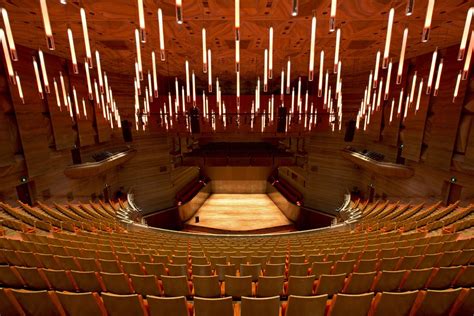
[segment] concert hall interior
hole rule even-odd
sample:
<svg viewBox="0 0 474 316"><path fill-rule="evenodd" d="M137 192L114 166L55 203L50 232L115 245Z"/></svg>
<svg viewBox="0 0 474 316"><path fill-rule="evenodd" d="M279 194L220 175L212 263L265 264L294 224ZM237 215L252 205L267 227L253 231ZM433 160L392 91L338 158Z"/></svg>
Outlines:
<svg viewBox="0 0 474 316"><path fill-rule="evenodd" d="M0 0L0 315L288 316L389 315L474 315L474 0Z"/></svg>

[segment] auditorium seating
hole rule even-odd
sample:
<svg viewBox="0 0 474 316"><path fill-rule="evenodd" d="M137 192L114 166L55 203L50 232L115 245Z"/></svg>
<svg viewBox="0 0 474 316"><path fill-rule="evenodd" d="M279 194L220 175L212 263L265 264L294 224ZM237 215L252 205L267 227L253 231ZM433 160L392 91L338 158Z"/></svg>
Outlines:
<svg viewBox="0 0 474 316"><path fill-rule="evenodd" d="M0 204L3 227L0 239L0 313L8 315L21 312L54 315L78 315L82 306L91 313L115 315L125 312L147 315L161 315L171 310L177 315L202 315L215 310L230 314L255 315L265 308L288 315L303 315L308 308L322 315L362 314L382 315L395 306L402 316L407 311L420 314L441 315L451 312L463 315L472 314L472 296L474 284L474 240L471 232L472 206L461 206L457 203L445 207L438 203L407 204L379 201L372 203L352 202L351 209L362 213L359 222L345 227L294 233L267 235L227 236L185 233L151 229L141 226L128 227L113 216L126 203L40 203L36 206ZM445 226L432 224L444 220Z"/></svg>

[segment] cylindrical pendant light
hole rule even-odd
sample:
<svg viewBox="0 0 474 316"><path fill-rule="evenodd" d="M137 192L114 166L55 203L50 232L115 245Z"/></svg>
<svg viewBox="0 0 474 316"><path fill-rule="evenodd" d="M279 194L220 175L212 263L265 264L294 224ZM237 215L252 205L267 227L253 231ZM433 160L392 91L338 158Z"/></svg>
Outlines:
<svg viewBox="0 0 474 316"><path fill-rule="evenodd" d="M432 84L434 76L435 68L436 68L437 54L437 47L436 49L433 53L432 58L429 75L428 78L426 93L426 94L430 94L431 92Z"/></svg>
<svg viewBox="0 0 474 316"><path fill-rule="evenodd" d="M280 95L280 99L282 103L282 105L284 105L283 102L284 103L285 83L284 85L285 79L285 74L283 69L282 68L281 75L281 80Z"/></svg>
<svg viewBox="0 0 474 316"><path fill-rule="evenodd" d="M206 29L204 28L202 28L202 47L203 65L203 73L207 73L207 56L206 33Z"/></svg>
<svg viewBox="0 0 474 316"><path fill-rule="evenodd" d="M388 100L389 93L390 89L391 76L393 64L392 66L392 61L390 58L390 61L388 65L387 75L387 79L386 83L385 88L384 100Z"/></svg>
<svg viewBox="0 0 474 316"><path fill-rule="evenodd" d="M438 94L440 83L441 78L443 69L443 60L442 57L438 66L437 76L435 84L435 87L433 95L435 96L439 95Z"/></svg>
<svg viewBox="0 0 474 316"><path fill-rule="evenodd" d="M139 19L140 35L141 42L144 43L146 42L146 37L145 22L144 9L143 0L137 0L138 12Z"/></svg>
<svg viewBox="0 0 474 316"><path fill-rule="evenodd" d="M419 87L417 99L415 110L415 113L419 110L420 106L421 97L423 88L423 77L420 82Z"/></svg>
<svg viewBox="0 0 474 316"><path fill-rule="evenodd" d="M339 60L339 51L340 43L341 31L339 27L336 32L336 43L334 57L334 73L337 73L337 69Z"/></svg>
<svg viewBox="0 0 474 316"><path fill-rule="evenodd" d="M414 6L415 0L407 0L407 4L405 12L406 16L410 16L412 15L414 10Z"/></svg>
<svg viewBox="0 0 474 316"><path fill-rule="evenodd" d="M12 62L9 50L7 44L7 40L3 29L0 28L0 39L2 46L3 51L5 58L9 80L12 84L15 84L16 80L15 74L13 68Z"/></svg>
<svg viewBox="0 0 474 316"><path fill-rule="evenodd" d="M75 47L74 42L72 30L69 27L67 30L69 42L71 58L72 63L73 67L73 72L76 74L78 74L78 67L76 55L75 51Z"/></svg>
<svg viewBox="0 0 474 316"><path fill-rule="evenodd" d="M238 41L240 40L240 0L235 0L235 36L235 40Z"/></svg>
<svg viewBox="0 0 474 316"><path fill-rule="evenodd" d="M24 98L23 92L20 79L17 73L15 73L15 76L17 88L19 97L23 105L25 103ZM54 83L56 84L55 80Z"/></svg>
<svg viewBox="0 0 474 316"><path fill-rule="evenodd" d="M373 88L375 89L377 88L378 80L379 67L380 61L380 57L381 55L380 50L378 50L376 56L376 60L374 72L373 81Z"/></svg>
<svg viewBox="0 0 474 316"><path fill-rule="evenodd" d="M100 55L98 50L96 50L95 53L96 60L97 66L97 74L99 82L99 86L101 93L104 93L104 89L102 72L101 68Z"/></svg>
<svg viewBox="0 0 474 316"><path fill-rule="evenodd" d="M319 74L318 91L318 97L321 97L322 95L323 80L324 68L324 50L322 50L320 54L320 67Z"/></svg>
<svg viewBox="0 0 474 316"><path fill-rule="evenodd" d="M190 93L191 86L190 88L190 78L189 63L187 59L185 62L186 80L186 98L187 102L190 102L191 98Z"/></svg>
<svg viewBox="0 0 474 316"><path fill-rule="evenodd" d="M68 101L66 89L64 78L62 74L62 72L59 72L60 77L60 81L62 93L63 95L64 104L67 108L70 105Z"/></svg>
<svg viewBox="0 0 474 316"><path fill-rule="evenodd" d="M268 71L268 78L271 79L272 79L273 75L273 27L270 27L269 30L269 52Z"/></svg>
<svg viewBox="0 0 474 316"><path fill-rule="evenodd" d="M309 69L308 81L313 81L314 77L314 66L315 50L316 30L316 18L314 15L312 19L311 32L310 50Z"/></svg>
<svg viewBox="0 0 474 316"><path fill-rule="evenodd" d="M86 53L86 57L90 67L93 68L92 57L90 46L88 31L85 8L81 8L80 11L82 27Z"/></svg>
<svg viewBox="0 0 474 316"><path fill-rule="evenodd" d="M409 97L409 104L413 104L412 103L414 99L414 92L416 87L417 77L417 72L416 70L412 79L412 84Z"/></svg>
<svg viewBox="0 0 474 316"><path fill-rule="evenodd" d="M426 42L428 41L431 27L433 13L435 2L435 0L428 0L427 11L426 13L424 25L422 37L422 42Z"/></svg>
<svg viewBox="0 0 474 316"><path fill-rule="evenodd" d="M182 4L182 0L177 0L175 1L176 7L176 20L178 24L182 24L183 22Z"/></svg>
<svg viewBox="0 0 474 316"><path fill-rule="evenodd" d="M286 89L286 93L289 94L290 92L290 77L291 67L291 63L290 58L288 58L287 65L287 74Z"/></svg>
<svg viewBox="0 0 474 316"><path fill-rule="evenodd" d="M47 46L49 50L54 50L55 48L54 40L51 26L49 16L46 0L39 0L40 4L43 21L44 28L46 37Z"/></svg>
<svg viewBox="0 0 474 316"><path fill-rule="evenodd" d="M138 66L140 77L141 81L143 78L143 70L141 54L141 50L140 37L138 29L135 29L135 34L136 50ZM96 53L97 55L97 50Z"/></svg>
<svg viewBox="0 0 474 316"><path fill-rule="evenodd" d="M53 86L54 86L56 102L59 109L61 110L61 100L59 92L59 88L57 82L55 78L53 78Z"/></svg>
<svg viewBox="0 0 474 316"><path fill-rule="evenodd" d="M211 93L212 91L212 58L211 49L208 49L208 92Z"/></svg>
<svg viewBox="0 0 474 316"><path fill-rule="evenodd" d="M49 94L50 93L49 82L47 74L46 66L43 53L40 49L38 52L40 63L42 75L43 79L44 87L45 92Z"/></svg>
<svg viewBox="0 0 474 316"><path fill-rule="evenodd" d="M161 61L165 61L166 56L165 51L164 32L163 24L162 11L160 7L158 10L158 18L159 34L160 54Z"/></svg>
<svg viewBox="0 0 474 316"><path fill-rule="evenodd" d="M154 97L157 98L158 98L159 94L158 93L158 85L157 81L158 81L157 77L156 58L155 51L152 51L152 61L153 79L153 83Z"/></svg>
<svg viewBox="0 0 474 316"><path fill-rule="evenodd" d="M87 85L88 91L88 96L91 101L93 98L93 94L91 81L90 77L89 66L87 61L86 59L84 65L86 76Z"/></svg>
<svg viewBox="0 0 474 316"><path fill-rule="evenodd" d="M298 14L298 9L299 3L298 5L298 0L290 0L292 1L291 14L293 16L297 16Z"/></svg>
<svg viewBox="0 0 474 316"><path fill-rule="evenodd" d="M388 20L386 38L384 51L382 67L383 69L387 68L389 60L390 48L392 32L394 16L395 11L392 7L389 12L389 16Z"/></svg>
<svg viewBox="0 0 474 316"><path fill-rule="evenodd" d="M1 11L4 24L5 28L6 37L8 40L8 44L10 51L11 58L13 61L17 61L18 59L16 48L14 41L12 32L9 20L8 13L5 8L1 8Z"/></svg>
<svg viewBox="0 0 474 316"><path fill-rule="evenodd" d="M402 44L401 49L399 62L398 66L397 79L396 81L397 85L401 84L403 71L404 62L406 49L407 42L408 36L408 28L405 28L404 30Z"/></svg>
<svg viewBox="0 0 474 316"><path fill-rule="evenodd" d="M472 7L468 10L465 22L465 24L461 40L460 47L458 55L458 60L463 60L464 58L465 50L466 46L472 19L472 18L474 14L474 7Z"/></svg>
<svg viewBox="0 0 474 316"><path fill-rule="evenodd" d="M329 31L332 32L335 30L335 23L337 4L337 0L331 0L330 18L329 25Z"/></svg>
<svg viewBox="0 0 474 316"><path fill-rule="evenodd" d="M196 91L195 74L193 69L192 74L192 98L193 106L197 105L196 104Z"/></svg>
<svg viewBox="0 0 474 316"><path fill-rule="evenodd" d="M474 50L474 31L472 31L471 34L469 46L465 61L462 74L462 80L466 80L468 77L470 67L472 56L472 54Z"/></svg>
<svg viewBox="0 0 474 316"><path fill-rule="evenodd" d="M237 40L235 42L235 58L236 72L239 72L240 70L240 42L241 41Z"/></svg>
<svg viewBox="0 0 474 316"><path fill-rule="evenodd" d="M265 93L266 92L268 91L268 51L266 48L264 51L264 89L263 87Z"/></svg>
<svg viewBox="0 0 474 316"><path fill-rule="evenodd" d="M453 95L453 103L454 103L456 98L457 98L459 91L460 84L462 76L462 71L460 71L457 76L455 87Z"/></svg>

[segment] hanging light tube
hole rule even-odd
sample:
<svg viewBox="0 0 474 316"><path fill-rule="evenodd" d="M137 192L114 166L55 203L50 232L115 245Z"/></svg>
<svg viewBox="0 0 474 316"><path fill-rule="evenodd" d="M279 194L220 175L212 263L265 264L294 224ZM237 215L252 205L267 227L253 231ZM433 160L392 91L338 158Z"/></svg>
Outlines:
<svg viewBox="0 0 474 316"><path fill-rule="evenodd" d="M109 94L108 79L106 74L105 71L103 76L104 80L104 90L106 98L106 104L109 105L110 105L112 101Z"/></svg>
<svg viewBox="0 0 474 316"><path fill-rule="evenodd" d="M461 40L460 47L458 55L458 60L463 60L464 58L465 51L470 28L473 15L474 15L474 7L472 7L468 10L465 22L465 24Z"/></svg>
<svg viewBox="0 0 474 316"><path fill-rule="evenodd" d="M61 109L61 101L60 97L59 90L57 82L55 78L53 78L53 84L55 92L56 102L59 109Z"/></svg>
<svg viewBox="0 0 474 316"><path fill-rule="evenodd" d="M11 58L13 61L17 61L18 57L15 45L11 28L10 24L7 10L5 8L1 8L1 11L5 28L6 37L8 40L8 44L10 52Z"/></svg>
<svg viewBox="0 0 474 316"><path fill-rule="evenodd" d="M472 54L474 50L474 31L472 31L471 34L469 46L465 61L462 73L462 80L466 80L468 77L470 66L471 61L472 57Z"/></svg>
<svg viewBox="0 0 474 316"><path fill-rule="evenodd" d="M268 71L268 78L271 79L272 79L273 75L273 27L270 27L269 30L269 52Z"/></svg>
<svg viewBox="0 0 474 316"><path fill-rule="evenodd" d="M316 29L316 18L314 15L312 19L311 32L310 50L309 69L308 81L313 81L314 77L314 67L315 49Z"/></svg>
<svg viewBox="0 0 474 316"><path fill-rule="evenodd" d="M395 98L392 99L391 108L389 122L391 123L393 120L393 114L395 102Z"/></svg>
<svg viewBox="0 0 474 316"><path fill-rule="evenodd" d="M335 30L335 23L337 4L337 0L331 0L330 18L329 25L329 31L332 32Z"/></svg>
<svg viewBox="0 0 474 316"><path fill-rule="evenodd" d="M235 45L235 50L236 48L235 54L235 58L236 72L239 72L240 70L240 41L238 40L236 40Z"/></svg>
<svg viewBox="0 0 474 316"><path fill-rule="evenodd" d="M236 101L238 108L240 104L240 72L237 72L236 75Z"/></svg>
<svg viewBox="0 0 474 316"><path fill-rule="evenodd" d="M192 74L192 98L193 106L197 105L196 104L196 91L195 74L193 69Z"/></svg>
<svg viewBox="0 0 474 316"><path fill-rule="evenodd" d="M17 73L15 71L15 76L17 88L20 100L21 100L22 104L24 104L25 103L24 98L23 92L20 79ZM56 85L56 82L55 83Z"/></svg>
<svg viewBox="0 0 474 316"><path fill-rule="evenodd" d="M388 65L389 60L390 48L391 40L393 25L394 15L395 11L394 8L391 8L389 14L388 22L387 26L387 30L385 46L383 58L382 67L384 69L386 69Z"/></svg>
<svg viewBox="0 0 474 316"><path fill-rule="evenodd" d="M318 97L321 97L322 95L323 80L324 68L324 50L322 50L320 54L320 67L319 74L318 91Z"/></svg>
<svg viewBox="0 0 474 316"><path fill-rule="evenodd" d="M442 74L443 66L443 60L442 57L438 66L437 76L436 80L435 87L433 95L435 96L439 95L438 94L440 83L441 78Z"/></svg>
<svg viewBox="0 0 474 316"><path fill-rule="evenodd" d="M90 77L89 66L87 61L86 59L84 65L86 76L87 85L88 91L88 96L91 101L93 98L93 94L91 81Z"/></svg>
<svg viewBox="0 0 474 316"><path fill-rule="evenodd" d="M77 95L75 87L73 85L73 95L75 108L75 112L77 116L77 118L80 118L80 114L79 107L77 99Z"/></svg>
<svg viewBox="0 0 474 316"><path fill-rule="evenodd" d="M376 60L374 72L373 81L373 88L375 89L377 88L378 78L379 71L380 57L381 55L380 50L378 50L376 56Z"/></svg>
<svg viewBox="0 0 474 316"><path fill-rule="evenodd" d="M324 98L324 108L326 108L328 103L328 88L329 74L327 70L326 71L325 83Z"/></svg>
<svg viewBox="0 0 474 316"><path fill-rule="evenodd" d="M292 6L291 15L294 16L294 17L298 15L298 0L292 0Z"/></svg>
<svg viewBox="0 0 474 316"><path fill-rule="evenodd" d="M240 40L240 0L235 0L235 40L238 41Z"/></svg>
<svg viewBox="0 0 474 316"><path fill-rule="evenodd" d="M166 57L165 50L164 33L163 22L162 11L160 7L158 10L158 17L159 35L160 55L161 61L165 61Z"/></svg>
<svg viewBox="0 0 474 316"><path fill-rule="evenodd" d="M139 62L135 61L135 79L137 83L137 86L138 94L141 95L141 90L140 79L140 75L139 70L138 63Z"/></svg>
<svg viewBox="0 0 474 316"><path fill-rule="evenodd" d="M46 41L48 49L50 50L54 50L55 48L54 40L51 26L49 16L46 0L40 0L40 4L43 21L44 28L46 37Z"/></svg>
<svg viewBox="0 0 474 316"><path fill-rule="evenodd" d="M187 102L190 102L191 97L190 94L190 77L189 64L188 60L185 61L186 79L186 98Z"/></svg>
<svg viewBox="0 0 474 316"><path fill-rule="evenodd" d="M337 69L339 60L339 51L340 43L341 31L339 27L336 32L336 44L335 49L334 66L334 73L337 73Z"/></svg>
<svg viewBox="0 0 474 316"><path fill-rule="evenodd" d="M419 110L420 106L421 96L423 88L423 77L420 82L419 87L417 99L415 110L415 113Z"/></svg>
<svg viewBox="0 0 474 316"><path fill-rule="evenodd" d="M296 103L296 107L299 113L301 113L301 77L299 77L298 84L297 96Z"/></svg>
<svg viewBox="0 0 474 316"><path fill-rule="evenodd" d="M425 19L423 31L422 36L422 42L427 42L429 39L430 32L432 20L433 13L435 2L435 0L428 0L427 10Z"/></svg>
<svg viewBox="0 0 474 316"><path fill-rule="evenodd" d="M153 85L154 97L157 98L158 98L159 94L158 93L158 84L157 73L156 62L156 58L155 51L152 51L152 62L153 80Z"/></svg>
<svg viewBox="0 0 474 316"><path fill-rule="evenodd" d="M208 84L208 92L211 93L212 91L212 60L211 49L208 49Z"/></svg>
<svg viewBox="0 0 474 316"><path fill-rule="evenodd" d="M45 92L49 94L50 92L49 84L46 67L44 59L44 57L43 53L40 49L38 53L39 57L42 75L43 79L44 87Z"/></svg>
<svg viewBox="0 0 474 316"><path fill-rule="evenodd" d="M179 105L179 86L177 77L175 77L175 111L176 115L178 113Z"/></svg>
<svg viewBox="0 0 474 316"><path fill-rule="evenodd" d="M152 98L153 96L153 89L152 84L153 86L152 79L152 78L150 70L148 70L148 77L147 75L148 84L149 98Z"/></svg>
<svg viewBox="0 0 474 316"><path fill-rule="evenodd" d="M266 48L264 51L264 85L263 89L265 93L266 92L268 91L268 51Z"/></svg>
<svg viewBox="0 0 474 316"><path fill-rule="evenodd" d="M0 28L0 40L2 44L3 51L5 58L9 79L9 81L13 84L15 84L15 76L13 68L9 50L7 46L7 40L3 29Z"/></svg>
<svg viewBox="0 0 474 316"><path fill-rule="evenodd" d="M69 93L67 96L68 103L70 106L68 107L69 111L69 113L72 120L73 118L73 107L71 101Z"/></svg>
<svg viewBox="0 0 474 316"><path fill-rule="evenodd" d="M94 86L95 98L96 104L100 106L100 102L99 91L97 81L94 77ZM135 93L136 103L135 101L136 106L139 106L138 102L138 98L137 85L136 81L134 79L135 89Z"/></svg>
<svg viewBox="0 0 474 316"><path fill-rule="evenodd" d="M407 16L411 16L413 14L414 8L414 4L415 0L407 0L407 4L405 12L406 17Z"/></svg>
<svg viewBox="0 0 474 316"><path fill-rule="evenodd" d="M336 98L338 98L339 97L341 85L340 86L341 80L341 74L342 66L342 62L343 61L339 60L338 67L338 69L336 81Z"/></svg>
<svg viewBox="0 0 474 316"><path fill-rule="evenodd" d="M409 104L413 104L412 103L414 99L414 93L416 86L417 76L417 72L416 70L412 79L412 84L410 93Z"/></svg>
<svg viewBox="0 0 474 316"><path fill-rule="evenodd" d="M404 62L406 49L408 34L408 28L405 28L404 30L402 44L401 49L399 62L398 66L397 79L396 81L397 85L401 84L403 71Z"/></svg>
<svg viewBox="0 0 474 316"><path fill-rule="evenodd" d="M437 56L437 47L436 49L433 53L432 58L429 75L428 78L426 93L426 94L430 94L431 92L432 85L436 66Z"/></svg>
<svg viewBox="0 0 474 316"><path fill-rule="evenodd" d="M457 76L456 83L453 95L453 103L454 103L456 98L457 98L459 91L460 84L462 76L462 71L460 71Z"/></svg>
<svg viewBox="0 0 474 316"><path fill-rule="evenodd" d="M84 116L87 121L88 118L86 106L86 103L84 98L82 98L82 103Z"/></svg>
<svg viewBox="0 0 474 316"><path fill-rule="evenodd" d="M67 108L70 104L68 102L66 90L64 78L62 74L62 72L59 72L60 77L60 81L61 87L64 103L64 104Z"/></svg>
<svg viewBox="0 0 474 316"><path fill-rule="evenodd" d="M90 67L92 68L93 67L92 60L92 56L90 46L88 31L85 8L81 8L80 11L82 27L86 53L86 57Z"/></svg>
<svg viewBox="0 0 474 316"><path fill-rule="evenodd" d="M284 102L285 82L284 84L285 80L285 74L283 69L282 68L281 75L281 82L280 95L280 99L282 103L282 106Z"/></svg>
<svg viewBox="0 0 474 316"><path fill-rule="evenodd" d="M206 29L204 28L202 28L202 46L203 64L203 73L207 73L207 56L206 39Z"/></svg>
<svg viewBox="0 0 474 316"><path fill-rule="evenodd" d="M388 65L387 76L387 80L385 85L385 89L384 100L388 100L389 92L390 88L391 76L393 64L391 58L390 61Z"/></svg>
<svg viewBox="0 0 474 316"><path fill-rule="evenodd" d="M141 54L141 46L140 42L139 33L138 29L135 29L135 34L136 50L138 66L140 77L141 81L143 78L143 70Z"/></svg>
<svg viewBox="0 0 474 316"><path fill-rule="evenodd" d="M104 93L104 89L102 72L101 68L100 55L98 50L96 50L95 53L96 60L97 66L97 76L98 76L100 92L103 93Z"/></svg>
<svg viewBox="0 0 474 316"><path fill-rule="evenodd" d="M178 24L182 24L183 22L182 4L182 0L177 0L175 1L176 7L176 20Z"/></svg>
<svg viewBox="0 0 474 316"><path fill-rule="evenodd" d="M73 67L73 70L74 74L78 74L79 70L78 69L77 59L76 57L75 48L72 30L69 28L68 27L67 31L70 49L71 59Z"/></svg>
<svg viewBox="0 0 474 316"><path fill-rule="evenodd" d="M137 0L138 12L139 19L140 35L141 42L144 43L146 42L146 37L145 22L144 9L143 0Z"/></svg>
<svg viewBox="0 0 474 316"><path fill-rule="evenodd" d="M289 94L290 92L290 78L291 66L291 62L290 58L288 58L287 65L287 72L286 89L286 93Z"/></svg>
<svg viewBox="0 0 474 316"><path fill-rule="evenodd" d="M404 92L403 87L400 92L399 102L397 112L397 118L401 113L401 111L403 102L403 98Z"/></svg>

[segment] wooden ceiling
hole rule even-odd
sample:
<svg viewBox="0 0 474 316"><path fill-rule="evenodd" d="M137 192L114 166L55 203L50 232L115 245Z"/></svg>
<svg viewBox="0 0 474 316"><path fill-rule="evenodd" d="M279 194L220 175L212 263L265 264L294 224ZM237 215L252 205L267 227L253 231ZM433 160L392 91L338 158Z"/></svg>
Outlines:
<svg viewBox="0 0 474 316"><path fill-rule="evenodd" d="M391 49L391 56L398 59L404 26L409 26L408 58L433 51L437 45L441 48L459 43L467 11L473 4L473 0L436 0L430 41L421 44L421 36L428 0L415 0L414 15L408 17L404 14L407 0L338 0L336 24L342 31L341 55L344 76L366 72L373 68L377 49L383 51L385 38L388 12L392 6L396 9ZM290 14L291 0L241 0L241 86L252 91L257 77L263 75L263 61L264 49L268 47L268 27L274 26L274 70L277 74L269 85L280 86L279 73L289 57L292 61L292 77L306 76L308 67L311 16L316 13L317 21L316 54L315 69L319 69L319 50L326 49L326 64L330 69L334 57L335 33L328 32L330 0L299 0L299 16L293 18ZM205 85L208 76L202 73L201 28L207 27L207 46L213 50L213 75L218 76L223 84L235 85L234 48L234 2L230 0L183 0L184 25L176 24L174 0L144 0L145 6L147 41L142 47L144 70L151 69L151 50L159 50L157 8L162 7L165 22L166 62L158 62L158 73L163 76L184 76L186 58L190 61L191 69L195 69L199 87ZM138 27L138 13L136 0L68 0L66 5L60 4L59 0L47 0L56 46L55 55L70 58L66 29L71 26L74 34L78 60L83 60L85 54L79 12L80 6L86 9L92 50L100 50L104 70L134 75L135 53L134 29ZM7 9L16 43L33 48L47 50L38 0L0 0L1 5Z"/></svg>

